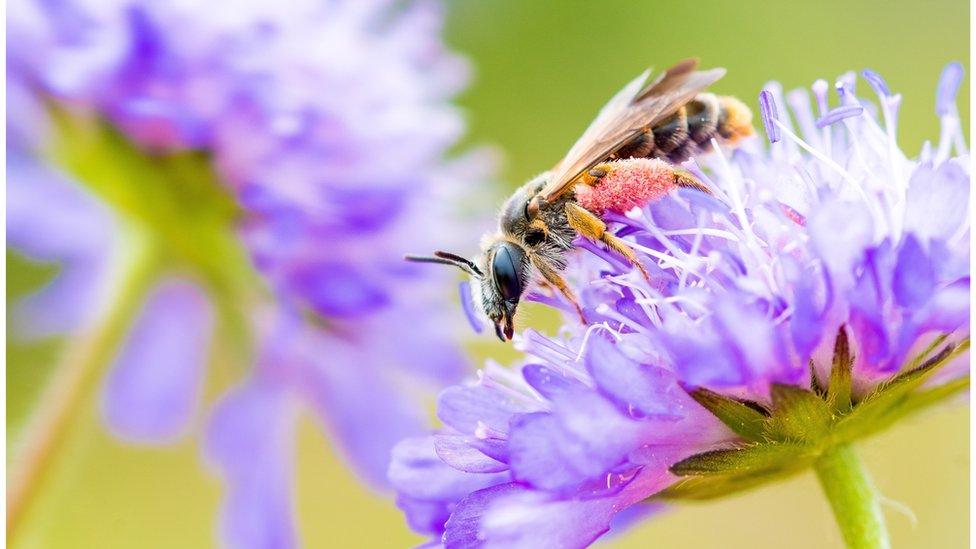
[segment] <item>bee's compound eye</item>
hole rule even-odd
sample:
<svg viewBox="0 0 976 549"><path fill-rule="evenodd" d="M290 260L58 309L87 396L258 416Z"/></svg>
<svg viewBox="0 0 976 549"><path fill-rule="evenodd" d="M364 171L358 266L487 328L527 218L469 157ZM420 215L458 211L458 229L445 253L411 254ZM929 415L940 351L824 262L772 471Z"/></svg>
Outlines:
<svg viewBox="0 0 976 549"><path fill-rule="evenodd" d="M517 302L521 296L523 285L521 271L521 265L524 258L524 252L516 244L506 242L501 244L492 259L491 269L494 283L505 301Z"/></svg>
<svg viewBox="0 0 976 549"><path fill-rule="evenodd" d="M524 239L526 244L530 246L535 246L539 244L544 240L545 236L544 232L540 230L534 229L530 229L525 235Z"/></svg>

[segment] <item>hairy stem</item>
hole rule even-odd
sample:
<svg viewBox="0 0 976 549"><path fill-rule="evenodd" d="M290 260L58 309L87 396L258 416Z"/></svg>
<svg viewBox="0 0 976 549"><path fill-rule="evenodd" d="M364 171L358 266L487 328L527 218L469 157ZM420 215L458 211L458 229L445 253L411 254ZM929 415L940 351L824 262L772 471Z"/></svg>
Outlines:
<svg viewBox="0 0 976 549"><path fill-rule="evenodd" d="M868 549L889 548L890 544L883 516L879 504L878 495L865 468L852 445L842 444L826 451L814 464L820 483L830 504L847 546L852 549Z"/></svg>
<svg viewBox="0 0 976 549"><path fill-rule="evenodd" d="M64 352L64 357L53 373L21 435L8 474L7 497L7 543L14 540L31 504L35 500L67 437L73 419L80 415L79 410L90 398L102 373L112 358L154 277L157 258L151 240L127 231L120 253L116 254L122 261L113 278L114 283L109 290L109 304L93 322L70 341Z"/></svg>

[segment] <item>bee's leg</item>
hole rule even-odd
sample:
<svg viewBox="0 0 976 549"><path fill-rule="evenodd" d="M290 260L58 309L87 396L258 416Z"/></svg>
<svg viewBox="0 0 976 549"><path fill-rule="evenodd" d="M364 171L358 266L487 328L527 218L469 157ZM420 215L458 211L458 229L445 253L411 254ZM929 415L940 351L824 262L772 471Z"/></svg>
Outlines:
<svg viewBox="0 0 976 549"><path fill-rule="evenodd" d="M711 190L701 182L689 171L683 168L669 165L671 179L670 183L677 187L693 188L711 196ZM581 176L579 182L589 186L593 186L597 184L605 177L616 169L614 159L597 165Z"/></svg>
<svg viewBox="0 0 976 549"><path fill-rule="evenodd" d="M648 272L640 262L635 252L626 242L607 231L606 224L598 217L589 211L574 203L570 202L565 205L569 225L581 235L594 241L603 242L609 248L625 257L633 266L639 270L645 280L650 280Z"/></svg>
<svg viewBox="0 0 976 549"><path fill-rule="evenodd" d="M582 323L586 325L587 321L582 309L575 295L564 279L552 268L533 262L533 265L537 268L544 278L546 283L550 284L560 291L563 295L574 307Z"/></svg>
<svg viewBox="0 0 976 549"><path fill-rule="evenodd" d="M690 188L695 189L709 195L712 195L711 190L704 184L698 180L696 176L684 168L672 167L674 180L674 186L679 187Z"/></svg>
<svg viewBox="0 0 976 549"><path fill-rule="evenodd" d="M609 162L604 162L595 166L589 170L580 177L579 182L589 186L592 186L596 184L604 177L614 169L612 165L612 160Z"/></svg>

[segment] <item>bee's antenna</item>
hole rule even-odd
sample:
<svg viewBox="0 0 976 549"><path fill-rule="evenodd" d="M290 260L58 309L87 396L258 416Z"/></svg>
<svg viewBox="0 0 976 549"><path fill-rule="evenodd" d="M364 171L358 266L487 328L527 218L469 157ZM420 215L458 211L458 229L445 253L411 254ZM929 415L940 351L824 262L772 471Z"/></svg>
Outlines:
<svg viewBox="0 0 976 549"><path fill-rule="evenodd" d="M471 261L458 255L447 252L439 251L435 251L433 256L425 256L407 255L403 258L408 261L416 262L445 264L455 266L469 274L481 278L484 276L480 269Z"/></svg>
<svg viewBox="0 0 976 549"><path fill-rule="evenodd" d="M434 255L439 258L450 260L467 266L479 276L483 276L483 274L477 266L477 265L470 260L461 256L452 253L441 251L435 251Z"/></svg>

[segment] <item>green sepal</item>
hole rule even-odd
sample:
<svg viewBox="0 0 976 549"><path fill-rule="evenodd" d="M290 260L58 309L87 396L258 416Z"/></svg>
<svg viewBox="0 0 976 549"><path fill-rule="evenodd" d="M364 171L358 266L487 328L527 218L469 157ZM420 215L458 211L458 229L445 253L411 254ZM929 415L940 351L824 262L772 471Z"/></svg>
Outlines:
<svg viewBox="0 0 976 549"><path fill-rule="evenodd" d="M957 344L950 344L916 368L908 370L881 384L857 404L850 413L838 421L833 436L840 441L849 441L869 435L881 430L906 413L900 409L908 405L913 397L912 392L917 389L932 375L954 358L969 349L969 338ZM914 396L919 398L928 391L923 391Z"/></svg>
<svg viewBox="0 0 976 549"><path fill-rule="evenodd" d="M851 352L846 327L841 326L836 337L831 371L826 396L827 407L836 414L844 414L850 411L852 406L852 373L854 358Z"/></svg>
<svg viewBox="0 0 976 549"><path fill-rule="evenodd" d="M764 439L764 433L767 416L758 405L751 405L740 401L714 392L704 388L699 388L689 393L695 400L737 434L750 441L760 441Z"/></svg>
<svg viewBox="0 0 976 549"><path fill-rule="evenodd" d="M894 420L947 399L958 393L965 391L970 387L970 376L967 375L953 380L930 389L914 392L908 395L904 403L899 408L892 419Z"/></svg>
<svg viewBox="0 0 976 549"><path fill-rule="evenodd" d="M932 353L944 342L948 339L948 334L940 334L924 349L920 352L907 364L901 369L905 371L910 371L916 368Z"/></svg>
<svg viewBox="0 0 976 549"><path fill-rule="evenodd" d="M777 469L796 461L802 455L810 453L809 449L803 444L770 442L772 443L759 443L736 448L712 450L691 456L672 465L669 471L678 476L696 476L746 474L769 469Z"/></svg>
<svg viewBox="0 0 976 549"><path fill-rule="evenodd" d="M766 436L772 440L817 443L829 432L832 421L832 415L825 402L813 392L792 385L772 384L771 393L773 406L771 415L766 421Z"/></svg>
<svg viewBox="0 0 976 549"><path fill-rule="evenodd" d="M969 339L946 346L932 357L928 356L948 338L941 336L918 356L907 362L903 371L862 398L854 398L852 388L852 371L854 362L845 328L841 328L836 337L831 372L826 388L820 384L812 370L810 388L776 384L771 386L771 405L767 406L731 398L702 388L689 393L693 398L747 442L694 455L673 465L669 470L680 478L672 485L653 498L707 500L742 491L795 474L813 465L819 458L859 438L881 430L903 416L950 397L970 387L968 374L928 389L921 386L941 367L969 348Z"/></svg>
<svg viewBox="0 0 976 549"><path fill-rule="evenodd" d="M752 445L736 449L720 450L698 454L675 464L671 469L672 473L683 477L655 497L666 499L680 499L707 500L746 490L777 479L782 479L795 474L810 466L817 456L817 451L804 444L771 442Z"/></svg>

